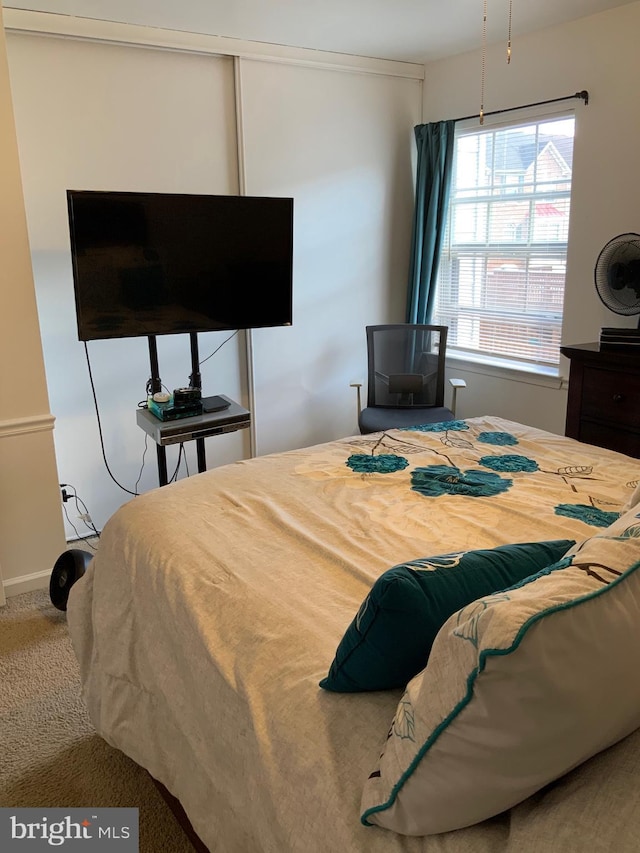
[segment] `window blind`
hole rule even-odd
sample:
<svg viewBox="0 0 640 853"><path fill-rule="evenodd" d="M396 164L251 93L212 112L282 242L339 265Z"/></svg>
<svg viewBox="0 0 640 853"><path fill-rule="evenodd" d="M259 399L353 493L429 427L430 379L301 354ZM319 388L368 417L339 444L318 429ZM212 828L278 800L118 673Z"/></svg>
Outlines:
<svg viewBox="0 0 640 853"><path fill-rule="evenodd" d="M437 282L436 304L433 322L449 326L449 349L545 365L558 365L562 321L571 192L574 126L573 115L480 129L463 129L456 133L451 195Z"/></svg>

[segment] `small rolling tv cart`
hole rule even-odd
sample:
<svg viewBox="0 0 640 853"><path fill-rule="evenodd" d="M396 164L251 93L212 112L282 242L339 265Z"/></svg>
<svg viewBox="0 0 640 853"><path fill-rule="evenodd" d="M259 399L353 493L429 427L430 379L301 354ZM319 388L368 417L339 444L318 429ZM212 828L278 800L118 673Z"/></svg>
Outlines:
<svg viewBox="0 0 640 853"><path fill-rule="evenodd" d="M139 408L136 413L137 423L156 443L159 486L168 485L168 478L166 458L166 446L196 440L198 469L200 473L207 471L205 443L207 437L213 436L248 428L251 424L251 415L249 411L225 395L219 395L220 399L229 405L225 408L189 417L179 418L174 420L162 421L147 409ZM148 336L151 373L150 386L152 394L161 390L156 340L155 336ZM190 333L192 372L189 380L193 387L200 387L201 379L199 369L199 361L197 333Z"/></svg>
<svg viewBox="0 0 640 853"><path fill-rule="evenodd" d="M166 456L166 446L195 440L197 445L198 472L207 470L204 441L207 437L249 428L251 423L250 412L224 395L219 395L229 403L229 407L225 410L169 421L162 421L146 409L138 409L136 414L138 426L154 439L157 444L159 485L163 486L168 483Z"/></svg>

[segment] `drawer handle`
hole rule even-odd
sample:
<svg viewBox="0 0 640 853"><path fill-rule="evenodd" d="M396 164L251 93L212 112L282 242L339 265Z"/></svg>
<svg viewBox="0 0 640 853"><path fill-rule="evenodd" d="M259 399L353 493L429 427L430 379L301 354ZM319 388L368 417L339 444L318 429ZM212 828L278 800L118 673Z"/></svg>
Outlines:
<svg viewBox="0 0 640 853"><path fill-rule="evenodd" d="M625 395L616 393L617 394L614 394L612 398L613 402L618 403L622 402L624 400L624 396Z"/></svg>

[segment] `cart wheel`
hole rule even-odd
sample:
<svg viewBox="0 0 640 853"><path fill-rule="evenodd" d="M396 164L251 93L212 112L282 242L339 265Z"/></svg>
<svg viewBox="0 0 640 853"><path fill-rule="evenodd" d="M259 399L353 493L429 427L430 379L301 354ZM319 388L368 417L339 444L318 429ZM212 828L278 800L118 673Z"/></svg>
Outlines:
<svg viewBox="0 0 640 853"><path fill-rule="evenodd" d="M55 563L50 580L49 591L52 604L59 610L66 611L69 593L72 585L84 575L93 555L89 552L79 549L71 549L61 554Z"/></svg>

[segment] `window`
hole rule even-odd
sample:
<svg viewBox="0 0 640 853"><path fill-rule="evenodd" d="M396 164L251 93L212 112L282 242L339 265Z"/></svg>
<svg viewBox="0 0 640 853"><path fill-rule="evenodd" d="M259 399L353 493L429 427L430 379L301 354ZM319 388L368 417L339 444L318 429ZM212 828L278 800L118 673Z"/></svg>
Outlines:
<svg viewBox="0 0 640 853"><path fill-rule="evenodd" d="M451 353L470 353L484 361L496 356L534 365L557 366L559 362L571 190L574 119L572 114L493 127L459 129L456 134L450 204L439 268L433 322L449 326L448 347Z"/></svg>

